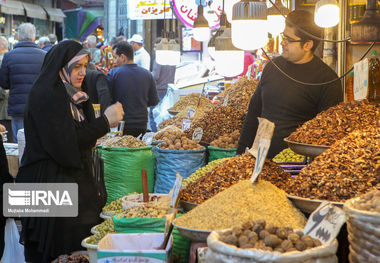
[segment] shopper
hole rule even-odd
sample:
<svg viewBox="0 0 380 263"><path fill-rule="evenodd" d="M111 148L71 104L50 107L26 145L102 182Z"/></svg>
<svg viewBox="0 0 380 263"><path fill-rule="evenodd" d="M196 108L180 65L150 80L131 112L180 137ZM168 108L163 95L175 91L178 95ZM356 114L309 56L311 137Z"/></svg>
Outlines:
<svg viewBox="0 0 380 263"><path fill-rule="evenodd" d="M23 128L24 110L28 95L31 88L41 69L46 52L40 49L38 45L34 43L36 32L35 26L29 23L24 23L19 26L17 30L17 37L19 41L14 47L14 49L4 54L4 56L0 70L0 86L5 89L9 89L10 93L8 103L8 113L12 118L12 129L15 142L17 142L17 134L18 130Z"/></svg>
<svg viewBox="0 0 380 263"><path fill-rule="evenodd" d="M22 218L22 229L21 238L25 247L25 258L27 262L49 263L60 255L84 249L81 246L81 241L90 234L90 228L99 222L99 214L106 200L99 195L99 189L105 185L98 185L93 181L92 162L92 153L91 149L95 146L96 140L104 135L122 119L123 111L120 103L110 106L101 117L95 119L93 109L86 93L86 87L82 83L85 76L89 53L78 43L67 39L54 46L47 55L41 71L30 92L25 112L25 129L26 145L16 182L25 183L78 183L78 190L79 208L77 217L52 217Z"/></svg>
<svg viewBox="0 0 380 263"><path fill-rule="evenodd" d="M121 42L113 46L113 55L115 66L108 74L107 77L113 101L120 101L123 106L125 113L124 119L125 123L124 130L124 134L131 135L136 137L146 132L148 117L147 107L158 105L159 100L157 94L155 82L151 73L147 70L134 64L133 50L131 45L126 42Z"/></svg>
<svg viewBox="0 0 380 263"><path fill-rule="evenodd" d="M5 126L5 127L8 132L7 137L8 142L13 142L13 135L11 127L12 127L11 122L11 118L8 114L8 108L9 90L6 90L0 87L0 123ZM0 36L0 65L1 65L3 57L6 52L8 52L8 46L9 46L8 42L6 38L2 36Z"/></svg>
<svg viewBox="0 0 380 263"><path fill-rule="evenodd" d="M39 47L43 50L47 52L52 48L52 44L50 42L49 38L46 36L42 36L44 37L40 37L38 41Z"/></svg>
<svg viewBox="0 0 380 263"><path fill-rule="evenodd" d="M150 56L143 46L143 41L144 43L142 36L138 34L134 34L128 41L132 46L134 51L134 62L139 66L144 68L148 70L150 70Z"/></svg>
<svg viewBox="0 0 380 263"><path fill-rule="evenodd" d="M282 139L288 136L299 126L305 122L315 117L318 113L327 109L332 106L337 104L343 100L343 94L340 80L328 85L318 85L314 86L299 84L290 79L283 74L270 62L265 67L259 84L251 100L247 114L240 137L237 154L243 153L247 147L251 147L255 138L258 125L258 121L257 117L263 117L275 123L275 128L270 148L267 157L272 158L288 146ZM282 56L278 57L273 60L280 68L293 78L300 81L308 83L321 83L332 80L337 79L337 74L317 57L313 54L319 42L307 35L299 31L294 25L315 36L321 36L321 31L314 23L313 17L309 12L302 10L297 10L292 12L287 16L285 29L283 35L283 39L281 43L283 50Z"/></svg>

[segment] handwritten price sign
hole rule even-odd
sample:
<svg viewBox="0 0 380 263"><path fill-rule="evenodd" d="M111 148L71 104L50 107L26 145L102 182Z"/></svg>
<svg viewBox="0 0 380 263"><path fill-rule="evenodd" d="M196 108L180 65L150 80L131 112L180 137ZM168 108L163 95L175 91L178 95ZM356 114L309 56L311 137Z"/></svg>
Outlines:
<svg viewBox="0 0 380 263"><path fill-rule="evenodd" d="M169 0L163 1L165 0L149 0L145 1L141 0L128 0L128 17L132 20L143 20L150 19L148 20L159 19L167 19L176 18L172 16L172 11Z"/></svg>

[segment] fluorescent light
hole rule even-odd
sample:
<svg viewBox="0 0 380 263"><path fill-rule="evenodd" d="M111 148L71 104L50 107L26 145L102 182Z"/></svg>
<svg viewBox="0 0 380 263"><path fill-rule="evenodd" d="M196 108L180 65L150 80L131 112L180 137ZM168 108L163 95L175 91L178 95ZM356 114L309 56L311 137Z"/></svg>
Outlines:
<svg viewBox="0 0 380 263"><path fill-rule="evenodd" d="M317 26L324 28L327 28L335 26L339 23L340 16L340 12L339 7L336 1L334 0L321 0L316 3L315 9L314 20Z"/></svg>

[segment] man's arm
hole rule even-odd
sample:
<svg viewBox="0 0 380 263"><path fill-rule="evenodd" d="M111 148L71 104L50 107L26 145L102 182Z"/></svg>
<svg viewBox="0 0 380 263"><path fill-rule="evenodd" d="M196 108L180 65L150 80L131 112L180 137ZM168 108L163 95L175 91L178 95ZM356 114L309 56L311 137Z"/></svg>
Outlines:
<svg viewBox="0 0 380 263"><path fill-rule="evenodd" d="M112 104L112 102L110 90L108 87L108 83L106 77L102 72L98 77L96 83L96 87L98 96L98 100L101 106L101 113L104 113L105 109Z"/></svg>
<svg viewBox="0 0 380 263"><path fill-rule="evenodd" d="M148 107L152 106L156 106L159 102L159 99L157 93L155 81L154 82L153 76L150 76L151 79L151 83L148 95Z"/></svg>
<svg viewBox="0 0 380 263"><path fill-rule="evenodd" d="M258 86L251 99L247 114L245 119L238 144L237 154L241 154L245 152L246 147L250 148L252 145L257 131L258 125L258 121L257 117L261 116L262 101L261 100L261 81Z"/></svg>
<svg viewBox="0 0 380 263"><path fill-rule="evenodd" d="M8 58L7 54L4 54L4 55L0 69L0 87L2 87L4 89L8 89L10 88L9 81L9 71L7 63Z"/></svg>

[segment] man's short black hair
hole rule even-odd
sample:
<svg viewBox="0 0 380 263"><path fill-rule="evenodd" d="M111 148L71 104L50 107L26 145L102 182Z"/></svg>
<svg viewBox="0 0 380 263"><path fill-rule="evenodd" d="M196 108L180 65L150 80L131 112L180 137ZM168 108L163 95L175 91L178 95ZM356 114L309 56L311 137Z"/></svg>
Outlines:
<svg viewBox="0 0 380 263"><path fill-rule="evenodd" d="M311 50L313 53L317 47L320 41L313 38L304 33L297 29L297 27L298 27L310 34L317 37L321 37L322 31L322 29L317 26L314 21L314 15L309 12L305 10L296 10L289 13L286 19L286 26L290 27L295 29L295 35L304 40L301 44L302 45L308 41L311 40L313 41L313 46Z"/></svg>
<svg viewBox="0 0 380 263"><path fill-rule="evenodd" d="M125 41L120 41L122 42L119 42L112 47L113 50L115 50L116 54L119 56L123 54L127 57L128 60L133 60L134 56L134 52L132 47L129 43Z"/></svg>

